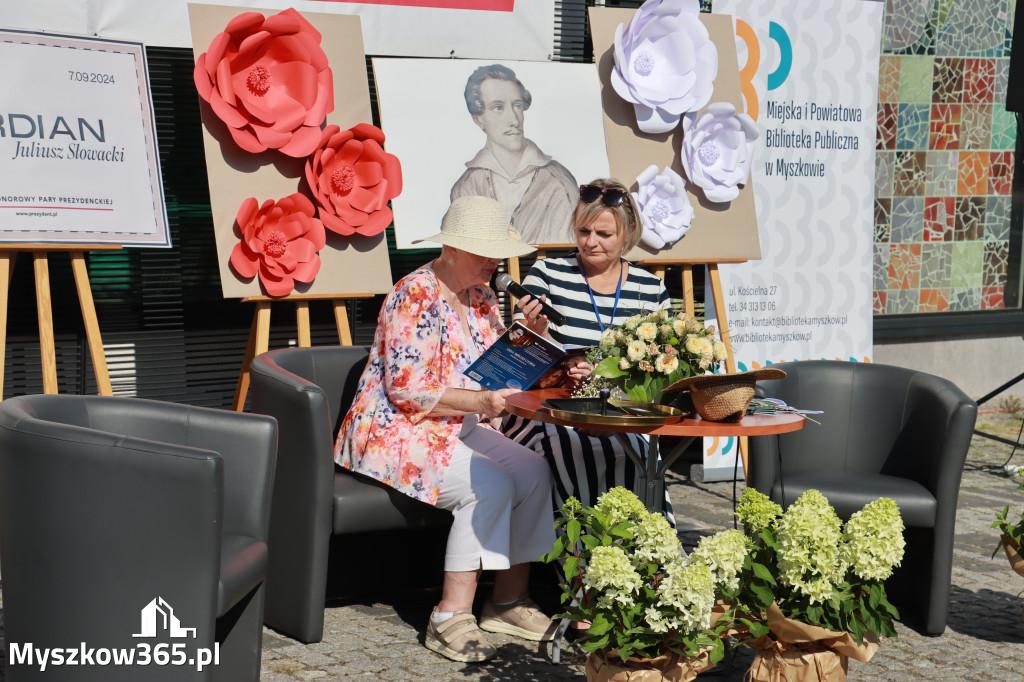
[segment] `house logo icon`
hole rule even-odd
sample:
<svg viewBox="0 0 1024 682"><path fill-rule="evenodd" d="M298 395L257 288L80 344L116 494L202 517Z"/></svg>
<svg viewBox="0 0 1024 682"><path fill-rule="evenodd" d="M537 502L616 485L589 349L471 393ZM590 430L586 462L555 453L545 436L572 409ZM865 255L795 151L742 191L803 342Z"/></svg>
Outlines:
<svg viewBox="0 0 1024 682"><path fill-rule="evenodd" d="M151 638L156 637L158 633L165 632L172 638L179 638L196 637L196 628L182 628L178 618L174 615L172 607L164 600L158 596L146 605L141 611L141 632L132 636L138 638Z"/></svg>

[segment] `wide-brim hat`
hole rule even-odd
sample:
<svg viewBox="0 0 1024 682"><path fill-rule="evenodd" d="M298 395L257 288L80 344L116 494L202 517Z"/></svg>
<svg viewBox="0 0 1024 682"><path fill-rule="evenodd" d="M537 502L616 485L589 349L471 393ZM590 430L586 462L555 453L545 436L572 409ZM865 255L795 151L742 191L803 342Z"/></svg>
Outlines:
<svg viewBox="0 0 1024 682"><path fill-rule="evenodd" d="M726 384L752 384L758 380L771 380L785 378L786 371L776 368L766 367L760 369L736 373L711 374L699 375L684 378L670 385L664 392L680 390L693 387L704 388Z"/></svg>
<svg viewBox="0 0 1024 682"><path fill-rule="evenodd" d="M504 209L500 203L493 199L477 196L462 196L452 202L442 222L441 232L430 237L414 240L413 244L428 241L450 246L482 257L502 259L521 256L534 252L536 248L522 242L517 232L510 225Z"/></svg>

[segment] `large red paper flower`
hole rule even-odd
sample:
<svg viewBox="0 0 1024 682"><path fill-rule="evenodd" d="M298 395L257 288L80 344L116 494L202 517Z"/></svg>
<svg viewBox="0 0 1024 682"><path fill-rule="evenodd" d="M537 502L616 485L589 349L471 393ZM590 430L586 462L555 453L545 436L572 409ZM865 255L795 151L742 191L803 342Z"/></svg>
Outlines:
<svg viewBox="0 0 1024 682"><path fill-rule="evenodd" d="M320 259L317 252L325 246L326 236L323 224L314 217L314 205L304 196L297 193L276 201L268 200L259 206L256 199L251 197L243 201L236 218L236 223L242 239L232 250L230 264L242 278L250 279L258 274L260 282L268 296L285 296L293 290L296 281L308 283L314 279L320 268Z"/></svg>
<svg viewBox="0 0 1024 682"><path fill-rule="evenodd" d="M223 32L214 37L207 51L199 57L194 72L194 80L200 96L210 104L214 112L227 126L235 142L244 150L255 153L275 148L290 156L302 158L310 154L320 141L320 126L333 108L333 76L321 44L321 34L294 9L290 8L267 18L256 12L246 12L233 18Z"/></svg>
<svg viewBox="0 0 1024 682"><path fill-rule="evenodd" d="M368 236L379 234L392 222L392 212L386 203L400 194L402 187L401 167L397 157L384 151L382 147L385 137L380 128L361 122L349 130L341 131L337 125L329 125L324 129L318 150L306 161L306 179L320 208L319 215L326 228L345 236L355 233Z"/></svg>

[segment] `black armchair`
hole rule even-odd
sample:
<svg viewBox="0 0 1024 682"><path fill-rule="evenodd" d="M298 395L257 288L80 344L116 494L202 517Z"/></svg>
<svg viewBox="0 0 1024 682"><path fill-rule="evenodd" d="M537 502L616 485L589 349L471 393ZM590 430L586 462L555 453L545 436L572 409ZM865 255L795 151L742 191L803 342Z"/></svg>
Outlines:
<svg viewBox="0 0 1024 682"><path fill-rule="evenodd" d="M369 351L362 347L327 346L274 349L255 358L250 367L252 412L274 416L280 427L280 445L275 476L270 531L271 557L267 577L266 625L305 643L321 641L331 537L363 532L450 526L451 513L413 499L372 479L342 469L334 464L334 437L351 403Z"/></svg>
<svg viewBox="0 0 1024 682"><path fill-rule="evenodd" d="M891 600L901 608L901 615L933 636L944 632L948 617L955 520L960 481L977 414L977 405L950 381L922 372L880 364L831 361L802 361L772 365L788 372L785 379L759 384L759 392L800 408L825 411L812 417L822 424L808 423L803 430L789 434L750 438L749 484L786 507L807 489L819 489L830 501L844 520L866 503L881 496L892 498L899 506L906 528L906 555L887 585Z"/></svg>
<svg viewBox="0 0 1024 682"><path fill-rule="evenodd" d="M3 581L4 635L8 650L6 680L50 679L54 675L63 680L259 680L262 642L263 579L268 557L267 535L277 430L272 418L142 399L69 395L29 395L0 402L0 553ZM56 673L53 655L45 671L24 660L26 648L80 648L77 665L66 664ZM132 650L133 665L116 664L115 654ZM84 659L85 649L93 650L91 666Z"/></svg>

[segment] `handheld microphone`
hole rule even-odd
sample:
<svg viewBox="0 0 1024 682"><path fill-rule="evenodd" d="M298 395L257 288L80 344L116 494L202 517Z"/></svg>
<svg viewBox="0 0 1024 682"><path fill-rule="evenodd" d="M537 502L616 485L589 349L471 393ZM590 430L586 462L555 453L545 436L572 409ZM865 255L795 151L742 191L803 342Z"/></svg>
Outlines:
<svg viewBox="0 0 1024 682"><path fill-rule="evenodd" d="M496 277L495 282L496 287L501 291L506 292L517 298L521 298L529 296L539 301L542 307L542 313L553 323L560 326L564 325L566 321L565 316L546 302L531 294L527 289L517 282L508 273L501 273Z"/></svg>

